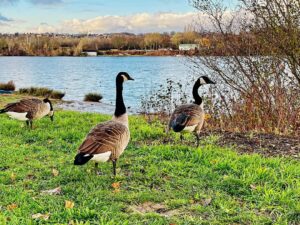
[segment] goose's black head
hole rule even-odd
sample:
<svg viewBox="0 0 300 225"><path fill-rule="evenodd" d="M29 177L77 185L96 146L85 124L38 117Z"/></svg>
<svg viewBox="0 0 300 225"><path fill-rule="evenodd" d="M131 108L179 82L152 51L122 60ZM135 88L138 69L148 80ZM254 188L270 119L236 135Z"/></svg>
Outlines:
<svg viewBox="0 0 300 225"><path fill-rule="evenodd" d="M49 103L50 107L50 111L49 114L48 114L52 122L54 121L54 111L52 103L48 98L46 98L42 101L45 103Z"/></svg>
<svg viewBox="0 0 300 225"><path fill-rule="evenodd" d="M129 80L135 80L131 77L130 76L127 72L120 72L117 76L116 80L117 82L118 83L122 83Z"/></svg>
<svg viewBox="0 0 300 225"><path fill-rule="evenodd" d="M201 76L198 80L198 82L201 84L199 85L210 84L216 84L216 83L206 76Z"/></svg>

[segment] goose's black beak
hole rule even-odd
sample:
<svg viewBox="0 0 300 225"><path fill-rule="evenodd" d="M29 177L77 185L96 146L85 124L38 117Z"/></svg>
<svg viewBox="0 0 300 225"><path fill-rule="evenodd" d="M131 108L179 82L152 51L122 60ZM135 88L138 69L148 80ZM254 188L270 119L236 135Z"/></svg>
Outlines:
<svg viewBox="0 0 300 225"><path fill-rule="evenodd" d="M128 80L130 80L134 81L134 79L133 78L129 76Z"/></svg>

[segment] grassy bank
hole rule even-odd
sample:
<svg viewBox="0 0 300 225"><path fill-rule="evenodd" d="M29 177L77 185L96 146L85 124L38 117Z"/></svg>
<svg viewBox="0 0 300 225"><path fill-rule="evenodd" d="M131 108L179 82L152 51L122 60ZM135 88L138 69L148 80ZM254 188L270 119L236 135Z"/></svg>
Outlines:
<svg viewBox="0 0 300 225"><path fill-rule="evenodd" d="M101 164L102 176L95 176L92 162L79 168L72 165L76 150L87 133L95 124L111 117L103 115L60 111L56 113L55 122L51 123L49 119L45 118L35 123L36 128L31 131L26 129L22 123L8 119L6 115L1 115L0 141L0 224L35 224L39 223L80 224L230 224L238 223L249 224L298 224L300 220L300 162L295 160L279 158L264 158L258 155L239 155L232 149L218 147L215 143L217 137L213 136L202 140L200 148L180 145L178 137L172 136L176 142L162 144L165 138L163 126L158 123L149 125L140 117L130 117L132 140L119 162L117 178L112 178L111 163ZM58 187L62 190L57 195L43 194L44 190L51 190ZM194 143L193 136L187 136L188 140Z"/></svg>

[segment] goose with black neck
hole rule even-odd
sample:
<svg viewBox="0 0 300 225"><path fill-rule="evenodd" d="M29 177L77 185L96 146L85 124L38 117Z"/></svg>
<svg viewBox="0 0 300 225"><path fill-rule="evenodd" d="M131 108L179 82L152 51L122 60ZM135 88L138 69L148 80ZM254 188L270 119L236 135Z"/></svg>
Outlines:
<svg viewBox="0 0 300 225"><path fill-rule="evenodd" d="M74 165L83 165L90 161L95 161L95 169L97 173L98 163L103 162L111 161L113 165L113 174L116 175L116 167L117 161L121 155L124 151L128 144L130 139L130 134L128 120L128 116L126 112L125 104L123 98L123 83L129 80L134 80L128 73L124 72L120 72L116 78L116 101L115 110L112 120L104 122L97 125L90 131L83 142L79 148L76 157L75 155Z"/></svg>
<svg viewBox="0 0 300 225"><path fill-rule="evenodd" d="M175 132L179 132L181 141L183 140L183 132L189 132L194 133L197 139L197 148L199 145L199 139L200 141L199 135L203 125L204 121L205 115L203 107L203 101L198 92L199 88L203 85L208 84L216 84L206 76L202 76L196 81L193 87L193 94L194 102L190 104L185 104L177 107L171 115L168 126L167 133L172 129Z"/></svg>

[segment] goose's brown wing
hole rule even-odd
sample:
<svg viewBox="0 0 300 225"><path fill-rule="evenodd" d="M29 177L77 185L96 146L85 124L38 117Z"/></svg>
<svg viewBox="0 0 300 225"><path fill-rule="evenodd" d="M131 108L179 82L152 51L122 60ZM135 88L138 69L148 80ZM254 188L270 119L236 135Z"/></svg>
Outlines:
<svg viewBox="0 0 300 225"><path fill-rule="evenodd" d="M184 115L188 116L187 119L185 126L192 126L196 125L200 123L204 120L204 112L202 108L198 105L194 104L184 104L186 105L182 105L176 108L171 116L169 124L170 127L172 123L178 116Z"/></svg>
<svg viewBox="0 0 300 225"><path fill-rule="evenodd" d="M31 112L37 109L38 105L42 103L42 101L38 99L24 99L18 102L7 104L4 109L5 112L15 112L20 113Z"/></svg>
<svg viewBox="0 0 300 225"><path fill-rule="evenodd" d="M110 151L112 152L112 158L119 156L126 147L128 143L129 139L129 131L127 127L120 123L112 121L110 121L99 124L91 130L84 141L79 148L78 152L92 155L104 153Z"/></svg>

